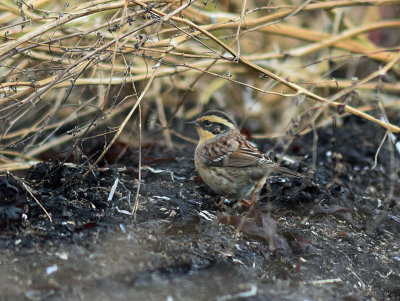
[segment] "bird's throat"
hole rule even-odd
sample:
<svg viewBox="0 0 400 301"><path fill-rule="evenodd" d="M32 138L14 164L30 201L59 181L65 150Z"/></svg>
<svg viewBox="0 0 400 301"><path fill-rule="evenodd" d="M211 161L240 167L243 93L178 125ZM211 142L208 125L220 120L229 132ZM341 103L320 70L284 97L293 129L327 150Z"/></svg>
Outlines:
<svg viewBox="0 0 400 301"><path fill-rule="evenodd" d="M200 141L199 139L199 144L201 144L205 142L207 142L215 138L217 136L209 131L205 130L201 128L197 128L197 130L199 135Z"/></svg>

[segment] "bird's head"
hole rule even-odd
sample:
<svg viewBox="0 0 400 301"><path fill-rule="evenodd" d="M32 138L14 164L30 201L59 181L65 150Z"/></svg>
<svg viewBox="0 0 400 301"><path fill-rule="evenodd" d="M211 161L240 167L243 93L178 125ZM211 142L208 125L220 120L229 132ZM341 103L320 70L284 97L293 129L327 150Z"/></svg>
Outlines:
<svg viewBox="0 0 400 301"><path fill-rule="evenodd" d="M199 144L209 141L219 135L224 134L235 129L236 128L236 124L229 115L223 112L214 110L215 111L210 111L206 112L201 115L192 123L195 125L200 138Z"/></svg>

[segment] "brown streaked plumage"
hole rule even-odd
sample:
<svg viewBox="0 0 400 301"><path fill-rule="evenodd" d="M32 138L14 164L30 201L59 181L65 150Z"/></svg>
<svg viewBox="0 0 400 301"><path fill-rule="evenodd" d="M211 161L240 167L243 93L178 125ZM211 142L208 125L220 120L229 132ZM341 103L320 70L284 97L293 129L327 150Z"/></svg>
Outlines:
<svg viewBox="0 0 400 301"><path fill-rule="evenodd" d="M298 173L280 167L267 157L261 153L243 136L242 136L235 123L227 114L219 111L208 111L197 118L194 123L198 132L200 139L195 152L195 163L197 171L207 185L216 193L234 200L243 200L247 197L252 194L252 198L251 205L258 199L260 191L269 175L275 171L293 176L300 177Z"/></svg>

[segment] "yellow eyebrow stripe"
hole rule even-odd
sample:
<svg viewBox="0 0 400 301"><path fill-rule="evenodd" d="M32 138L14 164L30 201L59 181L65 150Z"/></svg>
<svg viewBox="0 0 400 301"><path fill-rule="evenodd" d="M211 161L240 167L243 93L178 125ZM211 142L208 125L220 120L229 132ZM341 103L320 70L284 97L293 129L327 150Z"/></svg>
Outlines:
<svg viewBox="0 0 400 301"><path fill-rule="evenodd" d="M196 120L199 122L206 120L209 120L210 122L214 122L222 124L234 129L235 125L225 119L218 116L205 116L200 118Z"/></svg>

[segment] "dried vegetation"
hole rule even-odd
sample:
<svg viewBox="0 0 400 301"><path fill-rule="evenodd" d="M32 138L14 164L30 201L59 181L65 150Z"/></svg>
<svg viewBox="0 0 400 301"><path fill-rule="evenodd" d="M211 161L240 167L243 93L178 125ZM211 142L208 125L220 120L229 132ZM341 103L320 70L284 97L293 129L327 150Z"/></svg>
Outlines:
<svg viewBox="0 0 400 301"><path fill-rule="evenodd" d="M128 123L141 105L146 126L157 137L161 130L168 147L172 147L171 135L182 136L170 127L174 120L192 118L206 107L216 106L232 113L242 120L252 118L252 129L270 135L301 133L344 112L358 115L397 133L400 128L386 120L387 110L398 107L400 86L395 79L398 75L400 56L395 32L399 31L400 21L396 19L399 1L392 0L303 2L281 1L262 3L255 1L224 1L220 2L178 1L116 1L66 2L40 0L31 2L19 1L1 3L0 45L0 88L1 170L23 169L49 156L48 152L63 152L66 158L92 136L111 134L116 139L128 124L125 140L138 140L137 117L132 125Z"/></svg>

